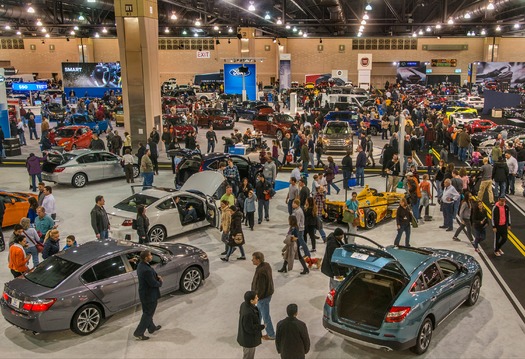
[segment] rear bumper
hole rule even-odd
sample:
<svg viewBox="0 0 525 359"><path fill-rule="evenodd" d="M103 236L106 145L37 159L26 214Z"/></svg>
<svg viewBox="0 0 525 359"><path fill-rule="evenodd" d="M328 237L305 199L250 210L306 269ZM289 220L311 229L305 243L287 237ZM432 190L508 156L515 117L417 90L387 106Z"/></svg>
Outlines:
<svg viewBox="0 0 525 359"><path fill-rule="evenodd" d="M132 229L131 226L127 227L122 226L116 227L112 226L110 229L109 234L110 238L114 239L115 240L133 240L138 241L138 238L135 230Z"/></svg>
<svg viewBox="0 0 525 359"><path fill-rule="evenodd" d="M55 173L42 172L42 178L45 182L46 181L57 183L59 182L58 175L54 174Z"/></svg>
<svg viewBox="0 0 525 359"><path fill-rule="evenodd" d="M349 329L344 328L331 322L325 317L323 317L323 326L331 333L351 342L376 349L388 351L396 350L397 351L402 351L413 347L416 343L416 338L413 339L406 342L400 342L395 339L397 338L383 339L377 337L375 338L369 335L357 333Z"/></svg>
<svg viewBox="0 0 525 359"><path fill-rule="evenodd" d="M44 332L68 329L67 325L61 325L60 321L53 318L45 318L44 315L48 315L49 312L33 313L26 314L18 311L12 308L2 299L0 299L0 306L2 314L5 320L11 324L21 329L36 332Z"/></svg>

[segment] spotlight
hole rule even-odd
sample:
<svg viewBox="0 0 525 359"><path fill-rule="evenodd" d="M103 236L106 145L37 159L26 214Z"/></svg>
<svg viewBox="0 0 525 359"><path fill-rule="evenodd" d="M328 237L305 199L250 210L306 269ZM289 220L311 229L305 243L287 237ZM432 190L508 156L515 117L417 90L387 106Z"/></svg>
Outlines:
<svg viewBox="0 0 525 359"><path fill-rule="evenodd" d="M513 25L514 29L519 29L520 28L520 24L518 23L517 23Z"/></svg>
<svg viewBox="0 0 525 359"><path fill-rule="evenodd" d="M366 8L365 6L365 10L370 11L372 10L372 7L370 3L367 3Z"/></svg>
<svg viewBox="0 0 525 359"><path fill-rule="evenodd" d="M42 33L46 33L47 32L46 28L42 28L41 31Z"/></svg>
<svg viewBox="0 0 525 359"><path fill-rule="evenodd" d="M464 16L465 19L470 19L471 17L470 13L467 12Z"/></svg>
<svg viewBox="0 0 525 359"><path fill-rule="evenodd" d="M451 18L450 18L447 23L449 25L453 25L454 24L454 20Z"/></svg>
<svg viewBox="0 0 525 359"><path fill-rule="evenodd" d="M482 29L480 33L482 35L486 35L486 30L484 29Z"/></svg>
<svg viewBox="0 0 525 359"><path fill-rule="evenodd" d="M170 18L172 20L177 20L177 16L176 16L175 12L173 12Z"/></svg>
<svg viewBox="0 0 525 359"><path fill-rule="evenodd" d="M270 20L271 18L270 14L268 13L270 12L266 12L265 17L264 15L265 20Z"/></svg>
<svg viewBox="0 0 525 359"><path fill-rule="evenodd" d="M436 29L441 29L441 27L442 27L440 23L437 23L436 25Z"/></svg>
<svg viewBox="0 0 525 359"><path fill-rule="evenodd" d="M392 64L393 66L397 66L397 62L394 61Z"/></svg>
<svg viewBox="0 0 525 359"><path fill-rule="evenodd" d="M228 29L228 33L233 33L233 29L231 27Z"/></svg>
<svg viewBox="0 0 525 359"><path fill-rule="evenodd" d="M423 31L421 28L418 33L419 35L423 35Z"/></svg>
<svg viewBox="0 0 525 359"><path fill-rule="evenodd" d="M297 28L294 26L292 30L293 32L297 32Z"/></svg>
<svg viewBox="0 0 525 359"><path fill-rule="evenodd" d="M216 40L215 44L218 45L220 45L220 43L219 39L216 39Z"/></svg>
<svg viewBox="0 0 525 359"><path fill-rule="evenodd" d="M78 18L79 21L84 21L85 19L85 18L81 13Z"/></svg>
<svg viewBox="0 0 525 359"><path fill-rule="evenodd" d="M21 31L18 30L16 33L16 35L21 35L22 34Z"/></svg>
<svg viewBox="0 0 525 359"><path fill-rule="evenodd" d="M200 18L195 21L195 26L201 26L201 23Z"/></svg>
<svg viewBox="0 0 525 359"><path fill-rule="evenodd" d="M170 30L167 26L164 31L165 33L169 33L170 31Z"/></svg>
<svg viewBox="0 0 525 359"><path fill-rule="evenodd" d="M286 29L290 29L291 27L288 23L285 27Z"/></svg>
<svg viewBox="0 0 525 359"><path fill-rule="evenodd" d="M198 33L196 31L194 34L194 37L198 37Z"/></svg>
<svg viewBox="0 0 525 359"><path fill-rule="evenodd" d="M495 30L499 32L500 30L501 32L501 27L498 25Z"/></svg>
<svg viewBox="0 0 525 359"><path fill-rule="evenodd" d="M363 19L361 22L361 25L366 25L366 20Z"/></svg>
<svg viewBox="0 0 525 359"><path fill-rule="evenodd" d="M48 38L50 37L50 34L48 33L46 33L45 37Z"/></svg>
<svg viewBox="0 0 525 359"><path fill-rule="evenodd" d="M101 37L100 36L98 32L96 33L95 33L94 37L97 38Z"/></svg>
<svg viewBox="0 0 525 359"><path fill-rule="evenodd" d="M11 29L10 25L5 25L5 30L11 30Z"/></svg>
<svg viewBox="0 0 525 359"><path fill-rule="evenodd" d="M30 13L35 13L35 12L34 8L30 5L27 9L27 12Z"/></svg>
<svg viewBox="0 0 525 359"><path fill-rule="evenodd" d="M489 0L489 3L487 7L487 10L494 10L495 6L494 5L493 0Z"/></svg>
<svg viewBox="0 0 525 359"><path fill-rule="evenodd" d="M368 20L369 18L369 16L366 12L363 17L364 20Z"/></svg>
<svg viewBox="0 0 525 359"><path fill-rule="evenodd" d="M298 33L298 35L303 35L303 31L301 29Z"/></svg>
<svg viewBox="0 0 525 359"><path fill-rule="evenodd" d="M73 30L74 29L76 31L80 30L79 29L79 27L78 26L74 26Z"/></svg>
<svg viewBox="0 0 525 359"><path fill-rule="evenodd" d="M37 19L36 25L38 26L42 26L42 23L40 19Z"/></svg>
<svg viewBox="0 0 525 359"><path fill-rule="evenodd" d="M305 31L303 34L303 38L304 36L305 38L309 36L307 34Z"/></svg>
<svg viewBox="0 0 525 359"><path fill-rule="evenodd" d="M357 36L360 37L362 36L362 33L360 32L358 32Z"/></svg>
<svg viewBox="0 0 525 359"><path fill-rule="evenodd" d="M75 35L75 31L71 30L73 31L70 31L70 35L74 36Z"/></svg>
<svg viewBox="0 0 525 359"><path fill-rule="evenodd" d="M187 31L184 29L182 33L182 35L187 35Z"/></svg>
<svg viewBox="0 0 525 359"><path fill-rule="evenodd" d="M412 35L412 37L417 37L417 34L414 32Z"/></svg>
<svg viewBox="0 0 525 359"><path fill-rule="evenodd" d="M213 29L216 31L220 30L219 29L219 28L216 24Z"/></svg>
<svg viewBox="0 0 525 359"><path fill-rule="evenodd" d="M283 23L280 17L279 17L276 22L277 25L282 25Z"/></svg>
<svg viewBox="0 0 525 359"><path fill-rule="evenodd" d="M105 26L102 30L102 33L107 34L108 31Z"/></svg>
<svg viewBox="0 0 525 359"><path fill-rule="evenodd" d="M431 32L431 30L432 30L430 26L429 25L426 29L426 32Z"/></svg>

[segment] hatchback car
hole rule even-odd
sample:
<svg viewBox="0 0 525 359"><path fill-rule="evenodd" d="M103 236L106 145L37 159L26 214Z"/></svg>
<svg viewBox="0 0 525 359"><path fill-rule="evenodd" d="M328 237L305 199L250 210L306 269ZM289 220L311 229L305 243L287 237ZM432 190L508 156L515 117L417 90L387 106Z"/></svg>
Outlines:
<svg viewBox="0 0 525 359"><path fill-rule="evenodd" d="M230 116L222 110L218 109L210 108L203 109L195 110L194 114L198 126L204 127L208 127L212 126L216 129L233 129L234 125L234 122L231 116Z"/></svg>
<svg viewBox="0 0 525 359"><path fill-rule="evenodd" d="M65 126L56 129L54 139L55 144L64 148L64 150L69 151L75 149L89 148L92 138L93 133L88 126Z"/></svg>
<svg viewBox="0 0 525 359"><path fill-rule="evenodd" d="M220 214L216 202L225 192L226 184L226 179L221 173L214 171L207 171L194 174L179 190L160 188L151 188L132 195L116 204L108 214L111 225L110 233L112 238L118 239L137 240L136 230L131 229L133 221L136 217L138 204L146 206L150 223L150 227L148 235L151 242L161 242L167 238L172 236L208 226L218 227ZM196 217L187 216L187 212L190 207L196 210Z"/></svg>
<svg viewBox="0 0 525 359"><path fill-rule="evenodd" d="M331 260L333 266L344 278L336 288L331 289L324 306L323 325L329 331L350 341L374 348L388 350L404 350L409 348L419 354L424 353L429 347L434 329L452 313L464 303L470 306L474 305L478 300L482 283L482 270L478 262L471 256L454 251L426 248L382 246L368 239L374 246L349 244L335 250Z"/></svg>
<svg viewBox="0 0 525 359"><path fill-rule="evenodd" d="M122 241L107 240L89 242L78 247L60 252L48 258L28 273L5 284L3 295L0 301L1 312L6 320L17 327L37 333L70 329L80 335L90 335L109 317L125 309L139 304L137 270L138 258L141 251L150 250L154 259L149 263L163 279L163 286L159 289L162 295L178 290L188 293L195 292L209 275L209 262L207 254L199 248L183 244L139 245Z"/></svg>
<svg viewBox="0 0 525 359"><path fill-rule="evenodd" d="M64 153L56 151L49 151L45 162L42 167L42 180L62 184L70 184L76 187L84 187L88 182L125 177L125 173L121 163L121 157L105 151L95 151L84 149L79 149ZM133 177L137 178L140 173L139 165L133 164Z"/></svg>
<svg viewBox="0 0 525 359"><path fill-rule="evenodd" d="M5 206L5 210L2 222L0 227L8 227L19 223L22 218L26 217L30 206L28 201L30 197L37 199L36 193L13 192L2 190L0 190L0 202L3 202Z"/></svg>
<svg viewBox="0 0 525 359"><path fill-rule="evenodd" d="M294 118L287 114L271 113L273 114L260 114L255 117L252 122L255 130L260 131L265 135L269 135L274 136L279 140L283 139L285 134L290 132L290 128L294 122Z"/></svg>

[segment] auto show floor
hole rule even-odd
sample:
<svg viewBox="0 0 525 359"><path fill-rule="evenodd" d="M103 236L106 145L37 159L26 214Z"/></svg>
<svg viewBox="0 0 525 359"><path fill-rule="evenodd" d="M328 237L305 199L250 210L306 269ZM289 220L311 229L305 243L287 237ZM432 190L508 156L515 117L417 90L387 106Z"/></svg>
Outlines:
<svg viewBox="0 0 525 359"><path fill-rule="evenodd" d="M163 328L148 341L136 341L132 334L141 316L140 305L109 318L93 335L82 337L68 331L34 335L11 325L1 318L0 325L2 358L181 358L240 358L243 351L236 342L239 308L245 291L249 290L255 268L250 260L236 261L237 252L229 263L221 262L219 253L224 249L218 230L209 229L174 237L168 240L194 245L206 251L210 259L210 276L196 293L185 295L177 293L161 298L155 316L155 323ZM282 264L281 249L287 228L285 199L287 190L280 190L270 202L270 221L256 226L254 232L247 230L245 249L249 258L254 251L262 251L274 270L275 291L271 304L271 313L274 326L286 316L285 307L292 302L299 305L299 318L308 324L312 349L306 358L405 358L414 355L408 351L385 353L350 343L327 332L322 325L322 310L328 290L328 278L315 268L306 276L300 275L300 266L297 261L293 271L286 274L276 272ZM483 261L479 261L484 269L483 284L479 301L474 307L462 306L435 330L429 351L422 357L433 358L522 358L525 351L525 341L521 340L525 327L517 312ZM66 235L74 234L80 244L95 239L88 217L96 195L105 195L107 210L132 192L123 179L108 182L90 183L83 189L54 185L62 248ZM453 242L451 233L438 229L442 219L438 206L432 206L431 213L435 219L412 230L412 245L451 249L478 256L462 233L460 242ZM27 174L24 168L0 168L1 187L7 190L27 190ZM361 233L384 245L392 244L395 236L395 223L388 221ZM274 342L264 342L257 349L256 358L278 358ZM0 254L0 279L3 283L12 279L7 266L7 250ZM162 171L155 179L155 185L171 187L173 183L173 175L168 171ZM384 181L379 176L365 180L373 187L384 190ZM325 246L319 242L317 256L322 257ZM289 173L279 173L278 179L287 180ZM325 229L329 234L336 226L327 224ZM4 234L9 239L11 229L5 229ZM333 199L345 199L342 192ZM500 261L510 260L503 256Z"/></svg>

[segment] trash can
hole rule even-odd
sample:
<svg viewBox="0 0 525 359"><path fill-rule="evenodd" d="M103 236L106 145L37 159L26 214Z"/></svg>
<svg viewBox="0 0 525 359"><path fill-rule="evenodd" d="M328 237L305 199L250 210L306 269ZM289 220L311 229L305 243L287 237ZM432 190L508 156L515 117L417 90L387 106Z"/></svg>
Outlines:
<svg viewBox="0 0 525 359"><path fill-rule="evenodd" d="M3 142L3 145L5 152L6 157L12 157L16 156L21 155L21 149L19 140L18 136L14 138L5 138Z"/></svg>

